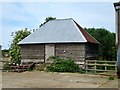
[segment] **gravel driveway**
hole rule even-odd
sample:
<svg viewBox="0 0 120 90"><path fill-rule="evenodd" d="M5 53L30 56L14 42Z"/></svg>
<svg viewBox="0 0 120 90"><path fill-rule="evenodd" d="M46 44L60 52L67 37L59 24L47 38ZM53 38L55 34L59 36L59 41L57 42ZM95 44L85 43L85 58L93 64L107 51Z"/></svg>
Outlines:
<svg viewBox="0 0 120 90"><path fill-rule="evenodd" d="M113 80L108 80L109 77L108 76L92 75L83 74L73 73L59 73L45 72L34 71L30 72L17 73L13 72L3 72L2 75L2 88L118 88L118 81L117 79Z"/></svg>

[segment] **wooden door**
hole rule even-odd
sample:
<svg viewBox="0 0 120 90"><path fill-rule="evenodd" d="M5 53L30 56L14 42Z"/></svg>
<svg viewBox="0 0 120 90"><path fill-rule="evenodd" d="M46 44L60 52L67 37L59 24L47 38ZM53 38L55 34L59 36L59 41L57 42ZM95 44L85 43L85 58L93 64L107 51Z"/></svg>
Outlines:
<svg viewBox="0 0 120 90"><path fill-rule="evenodd" d="M54 50L55 52L54 45L55 44L46 44L45 47L45 62L47 62L47 60L50 56L54 56Z"/></svg>

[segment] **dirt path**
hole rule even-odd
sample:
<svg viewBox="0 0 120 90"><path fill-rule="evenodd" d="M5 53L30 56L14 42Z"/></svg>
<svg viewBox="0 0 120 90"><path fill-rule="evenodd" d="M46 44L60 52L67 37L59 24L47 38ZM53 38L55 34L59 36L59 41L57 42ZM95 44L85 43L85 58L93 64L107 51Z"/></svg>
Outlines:
<svg viewBox="0 0 120 90"><path fill-rule="evenodd" d="M108 80L108 77L107 76L93 75L89 75L73 73L59 73L43 72L34 71L32 72L15 73L11 72L3 72L2 75L2 87L5 88L118 88L118 81L117 79L113 80Z"/></svg>

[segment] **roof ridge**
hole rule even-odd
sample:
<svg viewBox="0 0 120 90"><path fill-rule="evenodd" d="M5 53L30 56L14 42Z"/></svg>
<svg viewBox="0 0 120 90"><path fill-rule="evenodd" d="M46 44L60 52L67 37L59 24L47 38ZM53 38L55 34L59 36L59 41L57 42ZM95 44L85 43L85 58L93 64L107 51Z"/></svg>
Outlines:
<svg viewBox="0 0 120 90"><path fill-rule="evenodd" d="M62 19L57 19L51 20L49 21L60 20L73 20L73 18L66 18L64 19L60 18Z"/></svg>

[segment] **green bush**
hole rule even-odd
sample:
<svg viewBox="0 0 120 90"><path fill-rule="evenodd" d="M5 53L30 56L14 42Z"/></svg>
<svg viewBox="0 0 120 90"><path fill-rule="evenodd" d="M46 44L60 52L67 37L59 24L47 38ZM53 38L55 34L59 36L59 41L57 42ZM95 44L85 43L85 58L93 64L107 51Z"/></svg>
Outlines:
<svg viewBox="0 0 120 90"><path fill-rule="evenodd" d="M33 69L29 68L27 68L26 71L33 71Z"/></svg>
<svg viewBox="0 0 120 90"><path fill-rule="evenodd" d="M10 67L9 63L11 62L7 62L3 64L3 70L10 70Z"/></svg>
<svg viewBox="0 0 120 90"><path fill-rule="evenodd" d="M69 59L64 59L57 57L50 57L51 60L53 60L53 63L48 66L47 65L47 69L46 67L47 71L58 72L79 72L80 70L79 65L76 64L73 60Z"/></svg>
<svg viewBox="0 0 120 90"><path fill-rule="evenodd" d="M36 65L34 69L40 71L44 71L47 65L44 63L42 64Z"/></svg>
<svg viewBox="0 0 120 90"><path fill-rule="evenodd" d="M111 80L114 80L114 76L111 76L107 79Z"/></svg>
<svg viewBox="0 0 120 90"><path fill-rule="evenodd" d="M80 67L79 73L82 74L86 73L86 70L81 68Z"/></svg>

